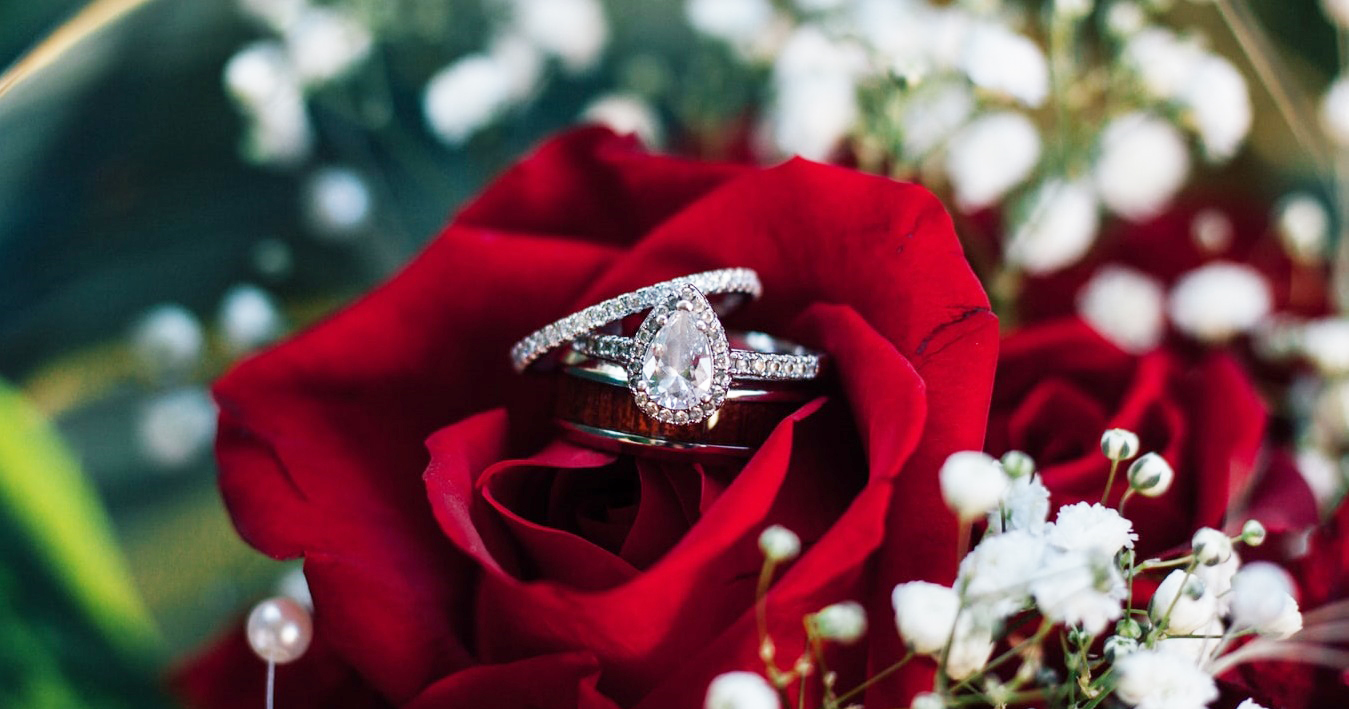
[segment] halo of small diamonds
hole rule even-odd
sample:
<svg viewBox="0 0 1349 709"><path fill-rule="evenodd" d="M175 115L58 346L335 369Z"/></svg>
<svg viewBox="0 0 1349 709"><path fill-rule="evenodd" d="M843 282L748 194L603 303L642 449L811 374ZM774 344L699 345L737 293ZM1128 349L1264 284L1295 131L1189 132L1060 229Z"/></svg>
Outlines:
<svg viewBox="0 0 1349 709"><path fill-rule="evenodd" d="M663 422L680 425L697 424L716 413L724 402L731 383L730 350L724 329L704 294L690 282L667 288L661 299L654 305L633 338L621 338L626 354L628 384L637 405L646 415ZM650 390L642 368L662 329L675 317L689 317L706 340L710 353L712 374L709 388L701 393L698 403L686 408L677 409L664 406Z"/></svg>

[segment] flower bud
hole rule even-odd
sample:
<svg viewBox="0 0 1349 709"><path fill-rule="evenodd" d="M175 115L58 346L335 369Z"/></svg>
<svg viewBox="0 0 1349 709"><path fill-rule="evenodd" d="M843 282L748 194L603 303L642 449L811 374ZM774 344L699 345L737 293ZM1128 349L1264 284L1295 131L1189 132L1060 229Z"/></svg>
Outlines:
<svg viewBox="0 0 1349 709"><path fill-rule="evenodd" d="M1015 480L1030 476L1036 471L1036 465L1033 459L1027 454L1018 450L1012 450L1005 453L1000 460L1004 471L1011 479Z"/></svg>
<svg viewBox="0 0 1349 709"><path fill-rule="evenodd" d="M757 674L743 671L734 671L719 675L709 685L704 705L705 709L780 709L780 702L777 693L765 678Z"/></svg>
<svg viewBox="0 0 1349 709"><path fill-rule="evenodd" d="M1140 494L1151 497L1156 497L1165 493L1171 485L1174 479L1174 471L1169 463L1160 455L1150 452L1140 457L1131 464L1128 470L1128 478L1130 486Z"/></svg>
<svg viewBox="0 0 1349 709"><path fill-rule="evenodd" d="M1115 635L1107 638L1104 644L1105 655L1110 661L1114 661L1127 655L1137 650L1139 646L1137 639L1119 635Z"/></svg>
<svg viewBox="0 0 1349 709"><path fill-rule="evenodd" d="M1142 629L1139 623L1130 617L1126 617L1117 622L1116 631L1117 635L1128 638L1135 639L1142 637Z"/></svg>
<svg viewBox="0 0 1349 709"><path fill-rule="evenodd" d="M1243 525L1241 539L1248 545L1253 547L1260 546L1266 540L1266 530L1262 523L1254 519L1250 519Z"/></svg>
<svg viewBox="0 0 1349 709"><path fill-rule="evenodd" d="M1202 581L1182 570L1174 570L1164 579L1155 592L1149 606L1149 617L1160 625L1164 623L1166 630L1172 634L1189 634L1205 626L1218 616L1217 600L1213 595L1205 593L1205 586Z"/></svg>
<svg viewBox="0 0 1349 709"><path fill-rule="evenodd" d="M821 638L834 641L845 645L854 643L865 634L867 627L866 613L861 605L852 601L848 601L830 605L812 615L812 623L816 632Z"/></svg>
<svg viewBox="0 0 1349 709"><path fill-rule="evenodd" d="M1208 566L1215 566L1228 560L1232 554L1232 543L1230 537L1218 530L1206 527L1196 531L1192 538L1192 548L1196 559L1201 563Z"/></svg>
<svg viewBox="0 0 1349 709"><path fill-rule="evenodd" d="M1252 629L1262 634L1286 638L1301 629L1301 616L1297 602L1291 595L1294 587L1285 571L1271 562L1254 562L1242 567L1232 579L1231 612L1234 626L1243 629Z"/></svg>
<svg viewBox="0 0 1349 709"><path fill-rule="evenodd" d="M930 692L925 692L914 696L911 702L911 709L944 709L945 705L940 695Z"/></svg>
<svg viewBox="0 0 1349 709"><path fill-rule="evenodd" d="M983 453L975 451L962 451L950 455L939 470L939 478L942 496L947 505L965 522L985 514L998 506L1010 482L1009 478L998 461Z"/></svg>
<svg viewBox="0 0 1349 709"><path fill-rule="evenodd" d="M1140 443L1137 435L1125 429L1113 428L1104 432L1101 439L1101 450L1107 459L1116 462L1134 457L1139 451Z"/></svg>
<svg viewBox="0 0 1349 709"><path fill-rule="evenodd" d="M800 539L795 533L780 525L772 525L764 530L761 534L758 541L760 550L769 561L779 563L796 558L800 552Z"/></svg>

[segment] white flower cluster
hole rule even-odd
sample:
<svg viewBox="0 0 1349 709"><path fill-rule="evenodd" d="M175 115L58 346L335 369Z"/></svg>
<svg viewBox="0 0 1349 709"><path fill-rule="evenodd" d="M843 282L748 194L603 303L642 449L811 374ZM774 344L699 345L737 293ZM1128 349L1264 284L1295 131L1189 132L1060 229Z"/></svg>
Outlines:
<svg viewBox="0 0 1349 709"><path fill-rule="evenodd" d="M588 71L598 63L608 42L609 26L600 0L503 0L507 20L504 26L498 27L486 50L460 57L434 74L427 83L423 95L423 114L433 133L447 145L458 146L512 109L526 103L537 91L548 59L555 59L564 72L574 74Z"/></svg>
<svg viewBox="0 0 1349 709"><path fill-rule="evenodd" d="M1341 654L1316 644L1321 639L1339 637L1342 631L1323 624L1294 643L1286 642L1304 627L1290 577L1280 568L1264 561L1242 565L1234 542L1257 546L1265 540L1264 526L1251 519L1235 537L1207 526L1194 532L1189 553L1177 558L1137 561L1133 524L1122 512L1131 494L1158 496L1168 491L1176 473L1160 454L1140 452L1140 437L1124 429L1109 429L1101 437L1101 452L1110 464L1110 479L1120 464L1134 458L1127 471L1129 490L1116 508L1082 501L1060 507L1050 522L1050 496L1029 456L1015 450L998 459L971 450L952 454L939 471L942 496L963 527L987 514L987 534L962 560L953 585L919 581L902 582L891 591L896 628L909 653L898 664L920 657L930 658L939 668L933 690L913 697L911 707L1022 705L1058 695L1095 707L1107 693L1127 705L1144 709L1203 709L1220 696L1215 678L1242 662L1267 658L1333 663ZM774 663L774 644L764 629L764 592L776 566L800 554L800 540L786 528L771 526L758 539L765 558L758 604L765 675L731 671L716 678L708 688L705 709L778 709L795 688L805 697L805 681L820 664L819 641L854 643L867 630L866 613L856 602L837 603L806 617L808 651L785 673ZM1132 608L1130 586L1139 576L1165 573L1145 609ZM843 706L873 679L842 695L835 692L836 674L824 672L824 706ZM1044 643L1063 647L1067 677L1043 670L1046 657ZM1039 629L1029 636L1014 630L1012 620L1039 617ZM992 671L1012 659L1022 663L1009 681ZM1239 709L1263 709L1249 699ZM999 643L1010 647L992 660Z"/></svg>
<svg viewBox="0 0 1349 709"><path fill-rule="evenodd" d="M307 0L240 0L240 9L264 26L273 36L246 45L230 58L224 68L224 85L248 123L244 149L248 158L261 164L292 165L302 162L311 154L315 138L306 105L306 92L343 76L367 58L374 44L371 32L354 14L338 6L312 4Z"/></svg>
<svg viewBox="0 0 1349 709"><path fill-rule="evenodd" d="M1005 256L1008 264L1032 274L1052 272L1078 262L1096 242L1102 209L1133 221L1153 217L1170 202L1192 173L1186 132L1193 134L1209 161L1226 161L1238 151L1251 127L1252 109L1245 80L1229 61L1203 48L1202 44L1151 22L1163 3L1112 2L1107 15L1108 36L1102 40L1107 87L1078 86L1084 71L1075 65L1054 78L1055 61L1031 37L1059 36L1076 43L1094 3L1087 0L1061 0L1042 16L1048 27L1028 26L1037 15L1000 2L941 3L930 0L838 0L774 4L768 0L686 0L687 19L698 32L732 46L745 61L772 64L773 101L764 124L776 152L827 160L850 138L864 162L873 154L877 163L946 177L956 206L967 213L997 206L1033 178L1035 183L1012 200ZM1116 108L1096 134L1076 135L1102 123L1099 118L1078 121L1075 106L1100 104L1076 95L1100 90L1118 91L1110 103ZM1031 113L1052 101L1058 104L1052 151ZM1131 343L1152 338L1150 332L1125 334ZM1067 48L1063 64L1073 63L1073 49Z"/></svg>
<svg viewBox="0 0 1349 709"><path fill-rule="evenodd" d="M300 164L312 154L316 138L306 102L310 91L342 78L368 58L378 38L356 3L318 3L311 0L238 0L241 11L264 27L272 36L245 46L228 61L224 71L224 84L249 123L244 148L248 158L262 164L285 166ZM449 145L458 145L515 107L526 103L537 91L550 58L568 75L588 71L600 60L609 38L609 25L600 0L484 0L490 17L499 18L485 49L462 56L432 75L424 88L422 104L424 118L434 135ZM608 105L596 110L599 118L610 117L619 106Z"/></svg>

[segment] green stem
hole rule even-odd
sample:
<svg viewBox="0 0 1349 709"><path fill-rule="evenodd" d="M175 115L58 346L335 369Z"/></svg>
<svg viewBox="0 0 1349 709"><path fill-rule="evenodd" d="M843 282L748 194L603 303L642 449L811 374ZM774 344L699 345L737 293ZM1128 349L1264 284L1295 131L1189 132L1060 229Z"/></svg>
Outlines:
<svg viewBox="0 0 1349 709"><path fill-rule="evenodd" d="M1106 483L1100 501L1102 505L1106 505L1109 494L1113 486L1113 482L1116 476L1120 461L1116 459L1112 459Z"/></svg>
<svg viewBox="0 0 1349 709"><path fill-rule="evenodd" d="M1155 640L1158 633L1162 632L1169 624L1169 620L1172 613L1177 605L1180 598L1185 592L1185 587L1188 580L1192 575L1197 565L1197 560L1192 560L1188 566L1175 595L1166 610L1163 616L1157 621L1157 625L1150 635L1151 639Z"/></svg>
<svg viewBox="0 0 1349 709"><path fill-rule="evenodd" d="M897 662L887 667L852 689L842 694L837 697L837 703L841 705L858 695L876 683L896 672L914 658L915 654L910 650L904 657Z"/></svg>
<svg viewBox="0 0 1349 709"><path fill-rule="evenodd" d="M1193 555L1189 554L1176 559L1164 561L1160 560L1148 560L1134 568L1136 573L1145 573L1151 571L1183 566L1193 562Z"/></svg>
<svg viewBox="0 0 1349 709"><path fill-rule="evenodd" d="M968 687L980 678L1019 654L1027 647L1035 645L1042 641L1053 628L1053 623L1048 619L1044 619L1037 630L1032 636L1012 647L985 665L981 671L963 680L953 687L952 691L956 692Z"/></svg>

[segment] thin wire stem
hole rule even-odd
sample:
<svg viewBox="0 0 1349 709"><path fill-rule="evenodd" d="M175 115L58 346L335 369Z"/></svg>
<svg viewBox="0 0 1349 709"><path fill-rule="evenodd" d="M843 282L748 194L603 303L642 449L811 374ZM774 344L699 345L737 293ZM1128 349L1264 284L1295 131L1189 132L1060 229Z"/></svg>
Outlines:
<svg viewBox="0 0 1349 709"><path fill-rule="evenodd" d="M266 709L274 709L275 684L276 664L274 661L268 661L267 665L266 686L265 705Z"/></svg>

